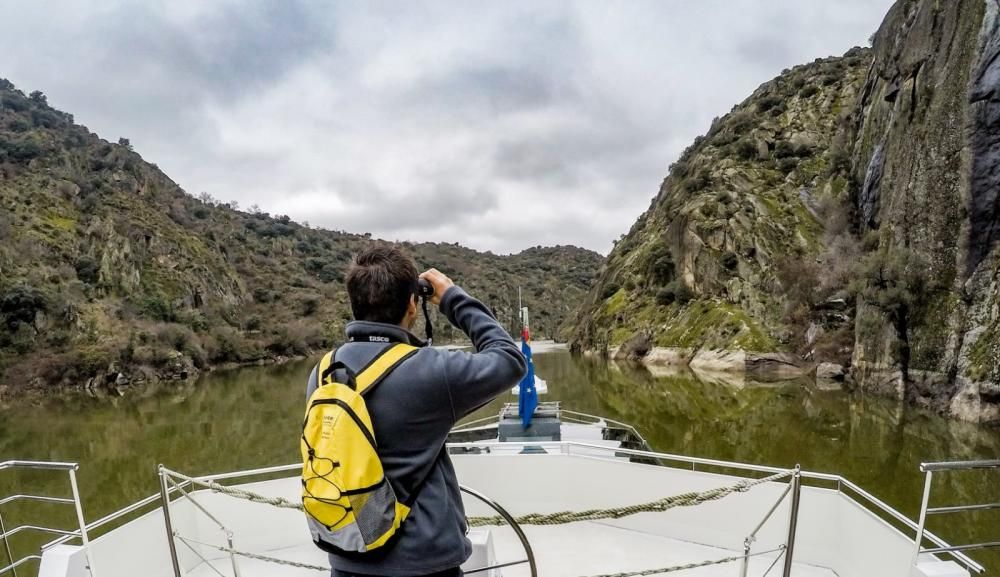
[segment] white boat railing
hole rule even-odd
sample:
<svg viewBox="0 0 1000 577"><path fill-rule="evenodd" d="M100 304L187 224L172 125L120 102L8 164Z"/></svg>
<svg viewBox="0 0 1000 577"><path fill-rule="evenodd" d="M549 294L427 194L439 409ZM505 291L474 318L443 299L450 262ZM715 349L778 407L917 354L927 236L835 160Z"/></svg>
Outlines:
<svg viewBox="0 0 1000 577"><path fill-rule="evenodd" d="M983 573L985 568L962 551L974 546L953 547L935 534L926 529L923 522L928 514L937 514L938 511L922 511L920 523L915 522L856 484L840 475L801 470L800 479L814 485L831 484L835 490L884 520L895 522L896 526L917 535L917 543L929 542L934 548L920 550L926 554L946 554L972 572ZM556 442L535 442L529 443L551 452L592 456L597 452L614 457L626 456L649 460L663 466L670 466L669 463L683 464L693 470L705 467L716 469L772 474L782 472L782 468L649 451L618 448L572 441ZM126 518L163 500L159 492L82 527L84 534L121 522ZM302 468L300 463L204 476L217 481L261 475L296 472ZM502 448L503 444L498 442L448 443L448 449L469 450L486 448ZM79 533L61 536L42 547L42 551L80 537ZM926 465L926 471L945 470L938 467L955 465L931 463ZM465 427L488 419L463 424ZM180 482L181 487L186 487L188 483ZM939 507L941 514L948 512Z"/></svg>
<svg viewBox="0 0 1000 577"><path fill-rule="evenodd" d="M932 489L932 483L935 473L950 473L977 470L988 470L1000 472L1000 460L977 460L977 461L943 462L922 463L920 467L921 472L925 473L925 482L915 542L914 564L921 554L947 554L954 555L959 552L1000 547L1000 541L954 545L944 545L931 539L936 546L931 548L923 548L923 539L930 534L926 530L926 523L928 515L949 515L963 512L993 510L1000 509L1000 502L994 503L983 503L929 507Z"/></svg>
<svg viewBox="0 0 1000 577"><path fill-rule="evenodd" d="M25 555L15 560L10 543L10 538L20 533L31 532L60 535L63 540L79 538L84 548L91 573L95 574L93 559L90 552L88 532L83 513L76 476L76 472L79 467L77 463L58 462L23 461L0 462L0 472L19 470L40 470L61 471L67 473L72 497L58 497L46 495L16 494L0 498L0 507L19 501L29 501L67 505L72 505L75 509L76 517L79 525L76 530L68 530L38 525L24 524L8 529L0 510L0 539L3 543L3 549L6 555L6 565L0 567L0 576L7 574L17 577L17 568L30 562L41 560L41 555Z"/></svg>
<svg viewBox="0 0 1000 577"><path fill-rule="evenodd" d="M552 410L556 411L557 416L562 420L567 422L590 425L599 425L604 424L607 428L620 429L633 437L635 442L644 450L652 451L651 446L635 427L627 423L587 413L561 408L558 401L551 401L539 405L539 407L546 406ZM510 407L516 408L516 404L508 403L500 413L460 423L452 429L451 433L460 433L483 428L499 424L503 413Z"/></svg>
<svg viewBox="0 0 1000 577"><path fill-rule="evenodd" d="M214 483L219 480L255 477L278 472L301 471L301 464L290 465L223 474L197 477L188 477L159 465L158 470L160 488L159 499L162 509L174 577L183 577L176 546L178 540L206 564L211 564L193 545L208 546L228 553L233 569L234 577L240 577L239 556L246 556L262 561L312 569L327 569L258 554L250 554L234 549L233 539L234 533L218 518L196 500L185 488L214 487L210 490L224 490ZM226 537L227 547L213 546L183 537L173 526L171 512L171 496L172 492L177 492L218 526ZM493 564L464 571L467 575L483 573L492 575L494 570L524 564L528 565L531 577L537 577L538 573L535 557L530 542L515 518L505 509L486 495L465 486L459 486L462 492L482 502L495 511L506 521L515 533L525 553L524 559ZM241 492L243 499L250 493ZM278 506L291 506L286 502Z"/></svg>
<svg viewBox="0 0 1000 577"><path fill-rule="evenodd" d="M703 467L772 474L787 470L783 468L648 451L625 449L572 441L538 442L524 443L542 448L549 452L560 452L564 454L575 454L573 450L591 457L597 451L606 453L610 456L627 456L645 459L667 467L670 462L688 464L693 471ZM853 482L839 475L802 470L800 474L803 481L833 484L837 491L886 521L894 521L904 529L915 534L922 529L918 524ZM984 573L986 568L959 550L953 550L949 544L932 532L923 529L922 537L942 550L936 552L948 555L973 573ZM468 451L485 448L489 450L503 448L503 443L477 442L473 443L450 443L447 447ZM935 553L926 549L924 553Z"/></svg>

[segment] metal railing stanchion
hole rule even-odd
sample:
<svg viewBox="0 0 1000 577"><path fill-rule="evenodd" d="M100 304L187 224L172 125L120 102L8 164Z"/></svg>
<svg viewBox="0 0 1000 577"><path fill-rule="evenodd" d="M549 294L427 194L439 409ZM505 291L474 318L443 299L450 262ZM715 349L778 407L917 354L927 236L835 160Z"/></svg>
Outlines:
<svg viewBox="0 0 1000 577"><path fill-rule="evenodd" d="M80 535L81 543L84 548L91 576L96 577L98 574L91 549L87 529L87 525L84 516L76 475L76 469L70 469L68 471L75 510L80 530Z"/></svg>
<svg viewBox="0 0 1000 577"><path fill-rule="evenodd" d="M748 536L744 541L744 556L742 560L741 567L740 577L747 577L749 565L749 560L751 548L751 540Z"/></svg>
<svg viewBox="0 0 1000 577"><path fill-rule="evenodd" d="M916 567L922 547L922 543L924 534L927 513L932 485L933 471L927 470L925 474L925 481L922 500L921 510L916 533L914 551L912 559L911 567Z"/></svg>
<svg viewBox="0 0 1000 577"><path fill-rule="evenodd" d="M15 562L13 558L8 539L5 537L3 538L4 544L6 551L8 562L10 565L13 577L17 577ZM6 535L6 528L3 519L2 514L0 514L0 535Z"/></svg>
<svg viewBox="0 0 1000 577"><path fill-rule="evenodd" d="M165 468L162 464L158 466L158 474L160 482L160 491L162 504L162 508L174 576L177 577L182 577L176 547L170 512L170 501Z"/></svg>
<svg viewBox="0 0 1000 577"><path fill-rule="evenodd" d="M792 496L788 537L786 543L783 577L790 577L793 563L794 549L801 495L801 469L799 465L796 465L794 474L792 478Z"/></svg>

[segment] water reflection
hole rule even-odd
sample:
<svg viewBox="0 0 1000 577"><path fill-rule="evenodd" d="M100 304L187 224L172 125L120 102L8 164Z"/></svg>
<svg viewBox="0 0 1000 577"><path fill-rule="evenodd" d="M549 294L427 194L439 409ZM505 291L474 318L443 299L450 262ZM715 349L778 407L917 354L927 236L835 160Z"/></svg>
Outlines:
<svg viewBox="0 0 1000 577"><path fill-rule="evenodd" d="M609 363L557 353L535 355L536 371L549 382L548 400L560 400L566 408L601 415L631 423L660 451L788 467L798 463L810 470L841 473L912 517L917 513L922 480L917 468L921 461L996 457L1000 452L1000 432L903 408L890 401L821 388L810 382L758 383L730 377L662 369L652 372L640 366ZM288 463L296 461L303 405L303 383L313 362L304 361L278 366L251 368L210 375L195 384L148 389L117 399L70 398L34 405L14 404L0 408L0 460L17 458L80 461L80 482L88 519L94 519L156 491L155 467L159 462L181 471L200 474ZM1000 501L1000 488L980 471L945 476L934 488L942 504ZM961 523L932 518L931 528L958 542L996 539L1000 511L963 516ZM68 494L65 477L32 471L0 475L0 495L29 490L58 496ZM2 512L8 525L45 517L47 522L72 525L72 512L34 505L29 518L27 507L7 506ZM494 415L502 403L517 398L506 394L474 416ZM28 538L14 545L28 551L39 541ZM1000 566L1000 556L978 555L991 566Z"/></svg>

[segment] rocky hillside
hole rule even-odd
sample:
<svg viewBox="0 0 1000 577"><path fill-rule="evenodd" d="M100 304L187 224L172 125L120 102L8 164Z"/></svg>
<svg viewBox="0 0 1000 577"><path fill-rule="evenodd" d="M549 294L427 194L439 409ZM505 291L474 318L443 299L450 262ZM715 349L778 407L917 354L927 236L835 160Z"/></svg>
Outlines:
<svg viewBox="0 0 1000 577"><path fill-rule="evenodd" d="M851 108L864 83L871 53L858 49L841 58L832 58L797 67L763 86L724 117L716 119L708 133L694 142L673 166L647 212L615 246L576 327L575 342L585 350L630 345L640 353L652 346L692 349L794 350L804 345L812 307L825 303L830 309L830 330L821 338L824 355L844 357L838 310L845 296L834 289L841 263L822 264L828 239L849 225L843 213L849 193L848 152L838 135L849 122Z"/></svg>
<svg viewBox="0 0 1000 577"><path fill-rule="evenodd" d="M889 394L971 420L1000 421L1000 291L997 287L1000 169L1000 9L994 0L898 0L873 38L873 48L800 66L767 83L699 138L673 167L649 209L615 247L576 322L575 346L643 358L652 347L670 347L669 359L689 359L700 350L717 349L786 353L785 358L805 367L825 361L849 365L854 386Z"/></svg>
<svg viewBox="0 0 1000 577"><path fill-rule="evenodd" d="M306 228L287 219L220 203L205 194L195 199L132 149L126 139L110 144L73 122L72 116L51 108L41 92L25 95L0 78L0 324L0 388L12 392L49 386L124 385L138 380L185 377L217 364L254 362L318 351L336 343L351 315L341 281L352 254L371 241L370 237ZM517 286L523 287L524 303L532 309L535 334L556 337L569 314L586 292L604 259L595 253L573 247L535 248L510 256L481 253L454 244L408 244L419 265L439 267L489 304L510 327L516 323ZM456 338L443 318L435 318L439 338Z"/></svg>
<svg viewBox="0 0 1000 577"><path fill-rule="evenodd" d="M1000 8L994 0L958 0L946 2L908 0L894 4L875 37L873 63L856 108L852 172L861 185L855 192L855 208L861 230L873 238L861 280L865 290L859 295L854 371L861 386L921 402L966 418L1000 420L1000 256L995 249L1000 236Z"/></svg>

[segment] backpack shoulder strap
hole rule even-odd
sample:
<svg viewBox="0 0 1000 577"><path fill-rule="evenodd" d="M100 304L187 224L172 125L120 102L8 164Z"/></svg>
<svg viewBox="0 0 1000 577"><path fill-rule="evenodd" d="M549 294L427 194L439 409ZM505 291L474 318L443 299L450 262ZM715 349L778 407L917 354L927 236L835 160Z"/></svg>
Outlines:
<svg viewBox="0 0 1000 577"><path fill-rule="evenodd" d="M399 343L386 347L371 360L368 365L358 372L355 378L357 392L363 395L370 391L404 361L417 352L419 348L403 343Z"/></svg>
<svg viewBox="0 0 1000 577"><path fill-rule="evenodd" d="M332 376L334 370L330 367L333 363L333 359L337 349L333 349L325 354L318 363L316 371L318 384L320 386L328 383Z"/></svg>

